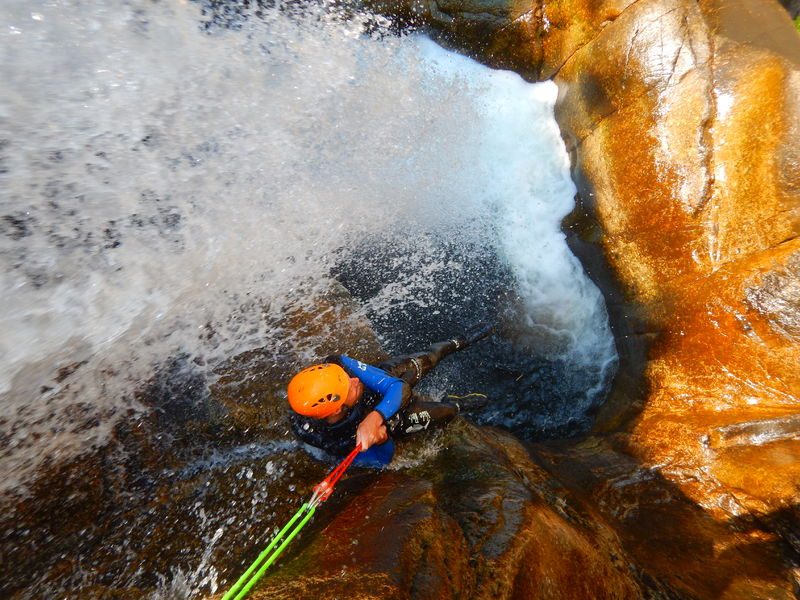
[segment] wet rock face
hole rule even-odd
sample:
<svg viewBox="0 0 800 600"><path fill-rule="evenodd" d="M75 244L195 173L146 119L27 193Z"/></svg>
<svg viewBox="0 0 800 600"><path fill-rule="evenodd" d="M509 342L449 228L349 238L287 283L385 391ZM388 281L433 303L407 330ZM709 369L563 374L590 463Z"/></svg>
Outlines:
<svg viewBox="0 0 800 600"><path fill-rule="evenodd" d="M765 446L754 453L769 464L770 444L788 444L790 453L798 440L792 427L780 424L798 412L800 348L791 333L797 316L795 267L800 227L800 174L797 170L800 110L800 41L779 7L752 3L683 2L678 0L641 0L623 12L595 38L571 56L555 76L564 93L556 113L575 149L584 202L591 206L604 232L602 248L628 294L646 313L648 330L655 334L644 370L648 393L637 421L629 421L631 451L646 462L665 465L661 472L680 485L687 496L714 512L739 514L754 510L769 512L798 502L798 490L770 478L740 477L745 446ZM764 434L713 450L707 443L732 427L746 429L757 422ZM773 471L794 479L796 466L786 465L778 451ZM602 417L612 423L621 404L612 401Z"/></svg>
<svg viewBox="0 0 800 600"><path fill-rule="evenodd" d="M770 3L639 0L566 61L556 75L562 94L556 113L576 158L575 166L583 200L603 229L602 249L634 310L642 315L651 340L643 369L644 399L637 407L624 394L613 398L601 415L600 428L627 430L623 449L710 516L735 528L742 519L760 518L773 533L797 527L800 440L796 422L800 409L800 347L796 335L800 206L798 160L800 149L800 39L779 7ZM792 571L776 569L773 581L793 581ZM698 579L694 594L715 597ZM751 595L774 597L765 588Z"/></svg>
<svg viewBox="0 0 800 600"><path fill-rule="evenodd" d="M658 511L639 511L635 505L653 495L680 499L717 525L685 527L686 545L677 538L649 549L676 571L687 557L689 540L726 547L725 536L753 520L760 534L784 560L797 560L800 493L800 439L796 423L800 410L800 343L798 336L800 225L800 37L778 2L750 0L556 0L492 6L490 20L472 3L437 2L428 19L452 45L494 66L510 66L530 79L553 77L561 92L555 111L573 161L583 215L575 218L575 246L606 295L622 361L619 383L599 415L597 429L616 439L609 465L631 459L645 476L625 496L591 495L588 501L608 503L618 513L622 501L633 507L619 526L628 549L638 546ZM704 585L702 574L678 586L682 594L700 597L781 597L797 587L797 571L763 560L759 578L770 583L748 592L744 576L720 577L718 586ZM564 451L575 469L592 462L592 453ZM660 518L679 517L681 504L666 502Z"/></svg>
<svg viewBox="0 0 800 600"><path fill-rule="evenodd" d="M530 79L554 77L562 90L556 113L571 152L585 216L577 221L591 271L607 294L628 385L619 387L601 413L596 437L525 448L508 435L455 423L442 436L439 454L401 471L352 473L253 597L258 598L791 598L800 594L800 348L798 338L798 207L800 203L800 40L778 3L753 0L560 0L546 3L448 0L391 9L437 27L445 41L493 65L516 69ZM100 450L69 465L52 466L30 497L13 498L4 513L2 553L20 567L2 582L3 594L24 596L28 589L82 589L82 597L147 597L170 568L185 569L191 586L211 577L228 586L269 539L270 528L285 521L324 471L286 439L279 388L288 375L255 351L234 359L211 391L203 415L185 413L180 402L160 411L159 394L172 392L155 384L152 417L118 432L119 447ZM288 443L289 452L249 456L245 441L260 437ZM286 329L329 328L338 314L323 310L332 321L288 314ZM208 444L193 445L191 438L217 445L224 457L192 454ZM119 471L107 467L118 448L129 456ZM371 337L362 331L338 340L336 346ZM356 354L365 358L376 349L364 347ZM413 454L413 440L399 451Z"/></svg>
<svg viewBox="0 0 800 600"><path fill-rule="evenodd" d="M525 448L508 434L480 430L462 421L451 425L440 440L444 447L436 457L401 472L363 473L350 477L339 501L318 511L317 529L303 547L260 585L253 598L436 598L643 598L645 589L657 589L642 581L630 563L612 530L531 461Z"/></svg>
<svg viewBox="0 0 800 600"><path fill-rule="evenodd" d="M800 345L797 338L798 258L800 248L800 39L778 3L752 0L555 0L547 3L443 0L423 4L375 4L412 22L431 23L443 41L494 66L515 69L528 79L554 78L561 88L556 113L571 152L584 215L573 220L586 264L606 293L623 363L621 382L599 416L597 437L525 448L507 436L459 425L449 428L438 457L401 472L361 475L350 480L350 493L326 508L312 531L258 591L256 597L471 598L793 598L800 592L800 434Z"/></svg>
<svg viewBox="0 0 800 600"><path fill-rule="evenodd" d="M628 454L615 448L620 440L613 438L590 438L579 443L554 442L536 447L534 451L541 464L567 489L582 501L596 508L600 518L614 530L628 555L650 585L655 587L654 596L672 598L748 598L791 599L796 597L797 585L793 575L796 564L787 548L787 541L798 535L790 529L799 515L796 509L788 509L772 515L769 520L745 518L718 519L686 496L656 468L645 466Z"/></svg>
<svg viewBox="0 0 800 600"><path fill-rule="evenodd" d="M763 598L791 600L795 593L791 579L794 563L786 557L785 539L792 536L790 512L773 516L770 523L748 520L720 521L685 496L674 484L614 446L620 440L598 438L525 447L507 434L456 421L440 436L437 445L443 446L436 456L395 472L352 472L330 503L319 510L311 529L254 592L253 599L331 598L564 598ZM401 453L414 455L417 441L401 444Z"/></svg>
<svg viewBox="0 0 800 600"><path fill-rule="evenodd" d="M191 589L211 587L218 573L239 569L242 551L268 541L272 525L289 518L309 489L323 477L327 467L301 451L289 430L284 392L289 373L304 361L287 353L279 364L266 352L254 351L237 356L217 371L213 386L191 368L191 363L179 357L166 362L136 397L140 405L150 410L126 415L115 428L107 446L88 449L85 454L69 462L48 461L28 488L0 496L0 562L3 566L0 588L1 598L151 598L157 589L173 591L161 597L185 598ZM345 290L334 287L311 311L287 312L276 325L317 342L316 355L328 355L345 343L361 359L375 359L384 356L367 321L353 314L354 304Z"/></svg>
<svg viewBox="0 0 800 600"><path fill-rule="evenodd" d="M766 317L774 330L791 339L800 342L800 253L795 253L789 257L785 266L765 274L758 285L747 289L746 296L749 306Z"/></svg>
<svg viewBox="0 0 800 600"><path fill-rule="evenodd" d="M649 353L646 378L650 393L637 438L644 453L659 446L657 434L648 427L667 427L667 414L672 435L681 434L687 444L681 451L698 458L689 471L707 463L700 442L712 423L748 422L751 417L794 412L798 400L797 345L788 339L796 316L794 267L800 211L798 151L800 41L779 7L767 3L664 0L643 0L630 4L587 2L548 2L542 11L542 74L553 73L562 91L556 114L576 158L576 176L584 198L603 230L602 249L635 308L644 308L647 329L657 340ZM675 452L666 448L652 453L674 464ZM612 403L604 417L610 422L621 407Z"/></svg>
<svg viewBox="0 0 800 600"><path fill-rule="evenodd" d="M540 8L528 0L446 0L426 2L416 2L412 0L364 0L364 4L374 11L388 15L405 27L433 26L432 33L440 43L468 55L475 56L490 66L517 71L530 80L538 80L541 57L541 48L538 41L540 34Z"/></svg>
<svg viewBox="0 0 800 600"><path fill-rule="evenodd" d="M780 2L789 13L792 18L797 18L800 14L800 0L780 0Z"/></svg>

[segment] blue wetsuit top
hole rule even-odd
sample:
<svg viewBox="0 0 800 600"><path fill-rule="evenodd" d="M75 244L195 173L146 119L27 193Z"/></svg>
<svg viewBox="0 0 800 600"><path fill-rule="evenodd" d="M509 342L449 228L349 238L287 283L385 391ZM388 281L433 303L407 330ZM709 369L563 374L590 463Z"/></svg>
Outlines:
<svg viewBox="0 0 800 600"><path fill-rule="evenodd" d="M357 377L364 385L366 389L359 400L345 417L333 425L321 419L315 419L292 412L290 416L293 431L303 442L321 449L334 456L345 456L354 448L356 431L362 420L373 410L377 410L386 421L390 421L411 399L411 387L402 380L394 377L383 370L343 355L327 357L325 362L340 365L351 377ZM358 455L355 464L381 466L390 463L394 450L394 445L391 438L383 444L372 446L369 450Z"/></svg>
<svg viewBox="0 0 800 600"><path fill-rule="evenodd" d="M338 357L340 366L344 368L347 373L359 379L367 389L382 396L380 402L373 409L379 412L385 421L391 419L402 408L404 389L409 386L400 379L393 377L381 369L350 358L344 355Z"/></svg>

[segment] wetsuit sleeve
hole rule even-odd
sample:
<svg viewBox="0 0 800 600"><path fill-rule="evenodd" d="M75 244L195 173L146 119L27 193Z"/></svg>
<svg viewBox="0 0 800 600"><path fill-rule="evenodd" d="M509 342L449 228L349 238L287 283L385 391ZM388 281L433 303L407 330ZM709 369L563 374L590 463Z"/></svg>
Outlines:
<svg viewBox="0 0 800 600"><path fill-rule="evenodd" d="M356 377L370 390L381 395L382 399L376 406L374 410L378 411L385 420L391 419L402 407L405 401L410 395L410 387L403 381L391 376L383 370L350 358L344 355L338 355L338 361L347 372Z"/></svg>

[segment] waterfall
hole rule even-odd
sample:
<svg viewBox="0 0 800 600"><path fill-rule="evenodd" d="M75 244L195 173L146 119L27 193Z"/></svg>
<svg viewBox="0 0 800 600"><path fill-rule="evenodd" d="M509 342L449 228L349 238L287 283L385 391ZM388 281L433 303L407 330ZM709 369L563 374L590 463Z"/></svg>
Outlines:
<svg viewBox="0 0 800 600"><path fill-rule="evenodd" d="M599 399L614 367L615 353L602 298L567 248L559 222L574 206L568 161L553 115L555 84L528 84L514 74L494 71L446 51L420 35L394 36L379 16L343 13L330 2L300 9L278 3L231 27L205 26L200 4L179 2L6 0L0 8L0 296L0 403L0 467L4 490L21 485L45 459L65 458L105 442L114 424L140 409L133 394L167 358L180 354L209 375L226 359L253 348L265 348L280 361L290 347L300 357L307 342L274 325L277 317L292 307L310 305L338 279L348 285L390 348L401 343L392 334L422 321L467 324L477 289L493 291L480 298L476 312L495 317L496 290L503 287L512 299L510 354L529 354L580 375L560 406L538 406L542 423L577 418ZM488 412L484 419L514 426L526 397L510 395L500 413ZM359 290L359 281L377 282L370 291Z"/></svg>

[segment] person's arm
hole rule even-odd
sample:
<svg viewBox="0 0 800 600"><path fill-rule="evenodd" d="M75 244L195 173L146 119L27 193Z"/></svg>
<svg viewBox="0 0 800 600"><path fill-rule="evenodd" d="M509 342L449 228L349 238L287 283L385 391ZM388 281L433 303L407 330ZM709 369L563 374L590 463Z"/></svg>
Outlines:
<svg viewBox="0 0 800 600"><path fill-rule="evenodd" d="M389 439L387 430L381 414L374 410L364 418L358 426L355 439L357 445L360 444L362 453L368 450L373 446L383 444Z"/></svg>
<svg viewBox="0 0 800 600"><path fill-rule="evenodd" d="M402 407L405 401L410 395L410 386L400 379L391 376L383 370L350 358L344 355L338 357L343 367L350 373L357 378L370 390L381 395L382 399L375 408L384 421L392 418Z"/></svg>
<svg viewBox="0 0 800 600"><path fill-rule="evenodd" d="M361 445L362 452L368 450L372 445L386 442L388 438L385 421L391 418L398 412L410 395L410 386L403 381L391 376L382 370L342 355L337 358L340 365L359 379L369 390L382 395L382 399L375 408L359 424L356 435L356 443Z"/></svg>

